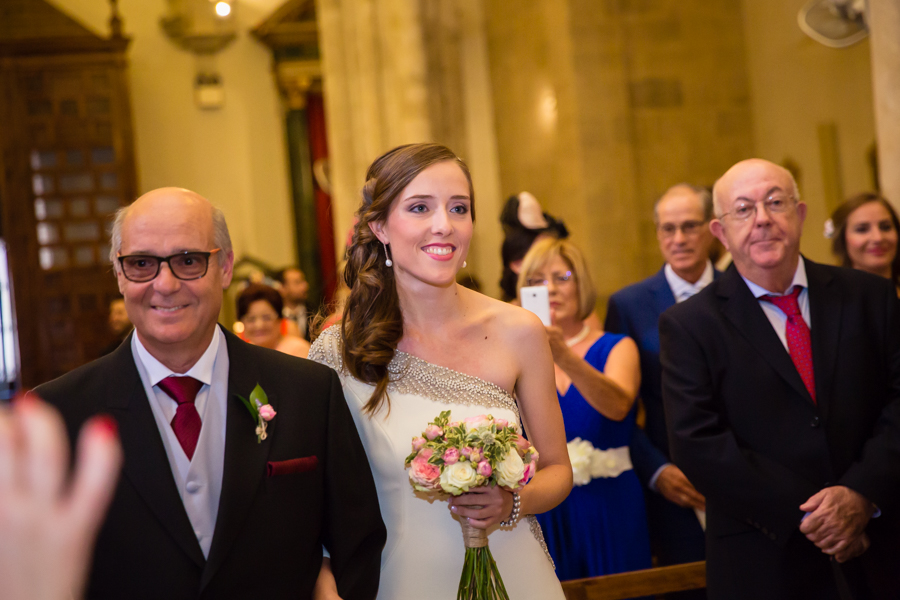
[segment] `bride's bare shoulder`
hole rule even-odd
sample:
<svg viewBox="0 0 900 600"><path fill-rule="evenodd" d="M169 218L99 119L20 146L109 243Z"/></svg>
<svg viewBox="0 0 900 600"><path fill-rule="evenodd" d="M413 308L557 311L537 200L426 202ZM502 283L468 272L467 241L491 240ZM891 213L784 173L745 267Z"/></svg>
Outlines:
<svg viewBox="0 0 900 600"><path fill-rule="evenodd" d="M546 341L546 329L538 317L526 309L497 300L476 292L468 292L473 294L472 301L476 311L481 316L477 320L487 331L503 341L514 345L524 343L532 343L540 341Z"/></svg>

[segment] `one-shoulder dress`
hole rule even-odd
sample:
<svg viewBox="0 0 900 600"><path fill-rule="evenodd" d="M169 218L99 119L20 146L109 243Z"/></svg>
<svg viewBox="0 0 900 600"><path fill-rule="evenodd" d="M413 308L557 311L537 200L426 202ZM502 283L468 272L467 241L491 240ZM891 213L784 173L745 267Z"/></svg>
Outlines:
<svg viewBox="0 0 900 600"><path fill-rule="evenodd" d="M607 419L588 403L573 384L564 395L558 394L565 425L567 441L571 442L576 438L589 441L597 450L601 450L609 472L583 485L576 485L566 500L550 511L538 516L561 581L650 568L651 558L645 508L641 485L631 466L628 448L635 425L635 409L621 423ZM610 352L625 336L606 333L595 342L585 355L585 360L602 373Z"/></svg>
<svg viewBox="0 0 900 600"><path fill-rule="evenodd" d="M521 425L516 401L507 391L485 380L427 362L412 355L397 351L389 367L391 382L388 387L390 410L381 409L372 417L361 411L372 394L373 387L352 377L343 367L339 326L333 326L322 333L312 346L309 358L336 369L340 376L345 396L365 448L374 477L383 519L387 528L387 540L383 555L378 600L455 600L465 554L461 526L448 508L447 498L416 492L410 482L403 462L411 450L411 440L443 411L450 410L452 421L486 413ZM526 516L513 527L492 527L489 531L489 545L511 600L565 600L535 516Z"/></svg>

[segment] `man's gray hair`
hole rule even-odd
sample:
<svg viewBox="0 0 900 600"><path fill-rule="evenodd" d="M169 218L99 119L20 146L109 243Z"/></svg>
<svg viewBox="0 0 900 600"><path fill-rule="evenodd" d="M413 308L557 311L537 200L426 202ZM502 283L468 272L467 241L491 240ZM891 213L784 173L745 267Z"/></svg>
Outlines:
<svg viewBox="0 0 900 600"><path fill-rule="evenodd" d="M122 242L122 228L125 220L131 208L131 205L120 207L116 212L112 224L110 235L110 245L109 260L113 265L115 270L119 271L119 264L117 256L121 250ZM219 208L212 206L212 217L214 233L214 241L215 247L220 248L223 255L227 255L232 252L232 244L228 228L224 214Z"/></svg>
<svg viewBox="0 0 900 600"><path fill-rule="evenodd" d="M669 193L677 189L686 189L696 194L701 201L704 221L710 221L713 216L713 207L712 194L709 188L694 185L686 183L679 183L667 189L656 201L653 208L653 216L654 222L657 226L659 223L658 206Z"/></svg>

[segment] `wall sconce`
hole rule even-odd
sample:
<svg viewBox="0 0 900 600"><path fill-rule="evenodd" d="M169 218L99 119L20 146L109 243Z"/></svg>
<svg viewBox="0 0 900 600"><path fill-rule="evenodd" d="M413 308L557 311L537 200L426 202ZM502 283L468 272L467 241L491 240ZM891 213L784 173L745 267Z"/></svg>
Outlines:
<svg viewBox="0 0 900 600"><path fill-rule="evenodd" d="M205 109L217 109L224 106L224 89L221 77L216 71L212 57L233 42L237 35L237 23L235 17L236 0L167 0L168 13L160 19L160 25L167 37L180 47L198 56L198 72L194 82L195 102L198 107Z"/></svg>

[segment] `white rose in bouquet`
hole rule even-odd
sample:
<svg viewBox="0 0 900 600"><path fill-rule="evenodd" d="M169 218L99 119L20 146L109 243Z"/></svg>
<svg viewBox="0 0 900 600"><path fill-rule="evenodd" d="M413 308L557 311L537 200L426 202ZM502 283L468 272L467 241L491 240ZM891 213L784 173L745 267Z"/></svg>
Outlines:
<svg viewBox="0 0 900 600"><path fill-rule="evenodd" d="M525 466L523 460L515 450L510 450L503 460L495 467L494 472L497 476L497 481L499 485L510 488L516 488L524 476L525 470Z"/></svg>
<svg viewBox="0 0 900 600"><path fill-rule="evenodd" d="M455 495L459 495L478 485L479 481L479 477L469 461L460 461L445 467L440 476L440 486L446 492Z"/></svg>

